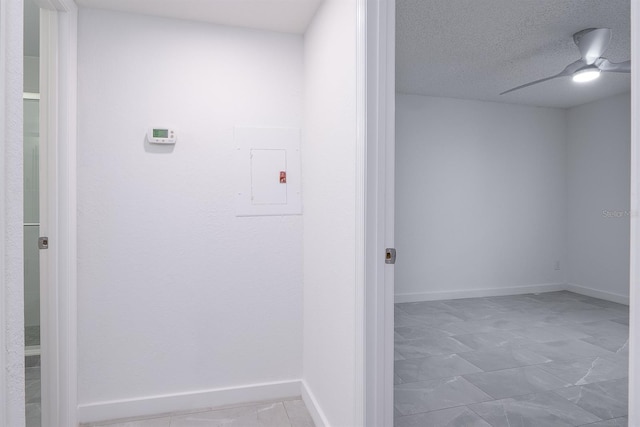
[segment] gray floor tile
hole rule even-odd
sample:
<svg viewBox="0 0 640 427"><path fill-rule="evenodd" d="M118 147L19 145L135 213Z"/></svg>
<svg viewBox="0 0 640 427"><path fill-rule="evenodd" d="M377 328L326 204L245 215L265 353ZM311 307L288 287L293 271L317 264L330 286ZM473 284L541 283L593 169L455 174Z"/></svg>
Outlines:
<svg viewBox="0 0 640 427"><path fill-rule="evenodd" d="M569 292L562 292L416 303L402 305L410 312L400 317L406 324L396 325L399 337L396 346L396 401L395 416L406 425L472 425L474 418L467 419L463 404L474 410L484 409L491 419L485 418L492 426L551 427L587 425L616 427L626 422L626 402L621 403L616 381L621 381L620 389L626 388L628 360L628 307ZM457 393L440 375L462 376L476 390L499 400L475 404L463 403L465 393ZM470 365L460 365L462 360L485 372L461 373ZM560 397L561 392L572 398L578 405ZM463 346L457 348L452 340Z"/></svg>
<svg viewBox="0 0 640 427"><path fill-rule="evenodd" d="M30 368L25 368L25 380L29 381L30 380L39 380L40 378L41 367L32 367Z"/></svg>
<svg viewBox="0 0 640 427"><path fill-rule="evenodd" d="M629 354L629 341L627 341L624 345L617 350L615 352L613 358L616 359L624 360L626 361L628 366ZM609 357L611 356L606 356Z"/></svg>
<svg viewBox="0 0 640 427"><path fill-rule="evenodd" d="M463 358L484 371L494 371L511 368L533 365L550 362L550 358L541 355L524 347L506 347L468 352L458 354Z"/></svg>
<svg viewBox="0 0 640 427"><path fill-rule="evenodd" d="M394 385L401 384L403 383L403 381L401 377L396 373L394 371ZM413 359L416 360L420 360L418 359Z"/></svg>
<svg viewBox="0 0 640 427"><path fill-rule="evenodd" d="M395 374L399 376L402 383L416 382L439 378L452 377L471 373L482 372L480 369L455 354L450 355L434 356L423 358L403 360L395 362Z"/></svg>
<svg viewBox="0 0 640 427"><path fill-rule="evenodd" d="M545 304L545 308L551 312L562 313L562 314L573 311L578 311L599 310L603 308L595 305L580 301L547 301Z"/></svg>
<svg viewBox="0 0 640 427"><path fill-rule="evenodd" d="M41 358L38 354L33 356L26 356L25 359L25 367L32 367L41 366Z"/></svg>
<svg viewBox="0 0 640 427"><path fill-rule="evenodd" d="M628 417L622 417L620 418L612 419L598 422L590 424L585 424L581 427L628 427Z"/></svg>
<svg viewBox="0 0 640 427"><path fill-rule="evenodd" d="M32 403L41 403L41 382L39 378L31 380L26 380L25 385L25 401L27 404Z"/></svg>
<svg viewBox="0 0 640 427"><path fill-rule="evenodd" d="M599 421L599 418L583 409L564 399L560 399L550 392L516 397L477 404L469 405L470 409L487 421L494 427L562 427L577 426L587 423Z"/></svg>
<svg viewBox="0 0 640 427"><path fill-rule="evenodd" d="M628 347L629 341L629 336L621 336L609 335L607 336L596 336L592 337L582 338L582 341L587 342L596 346L603 348L612 352L616 353Z"/></svg>
<svg viewBox="0 0 640 427"><path fill-rule="evenodd" d="M606 381L556 390L554 392L584 409L589 412L594 414L604 420L625 416L627 415L628 385L628 378Z"/></svg>
<svg viewBox="0 0 640 427"><path fill-rule="evenodd" d="M34 326L25 326L25 346L29 347L30 346L35 346L40 345L40 325Z"/></svg>
<svg viewBox="0 0 640 427"><path fill-rule="evenodd" d="M562 314L555 313L551 313L544 311L546 312L522 312L520 320L527 325L524 327L552 327L561 326L564 328L571 328L580 325L581 323L566 319Z"/></svg>
<svg viewBox="0 0 640 427"><path fill-rule="evenodd" d="M440 325L452 323L457 323L465 321L462 317L456 315L452 312L439 311L435 311L431 313L417 314L410 314L411 317L417 320L421 324L431 327L436 327Z"/></svg>
<svg viewBox="0 0 640 427"><path fill-rule="evenodd" d="M451 311L451 308L440 301L425 301L421 302L399 303L394 306L402 311L410 315L422 315L436 313L446 312Z"/></svg>
<svg viewBox="0 0 640 427"><path fill-rule="evenodd" d="M438 329L432 328L423 325L414 326L398 327L395 328L395 333L402 338L400 340L406 340L426 338L441 337L450 336L450 334Z"/></svg>
<svg viewBox="0 0 640 427"><path fill-rule="evenodd" d="M464 378L494 398L499 399L552 390L572 385L551 374L537 366L527 366L527 367L508 369L499 371L470 374L464 375Z"/></svg>
<svg viewBox="0 0 640 427"><path fill-rule="evenodd" d="M474 308L460 309L453 312L456 316L460 318L464 321L495 320L499 318L515 318L515 313L503 307L498 308L500 309Z"/></svg>
<svg viewBox="0 0 640 427"><path fill-rule="evenodd" d="M594 309L590 310L571 311L563 313L561 315L564 321L570 321L583 323L596 321L601 320L608 320L621 317L617 313L603 309Z"/></svg>
<svg viewBox="0 0 640 427"><path fill-rule="evenodd" d="M546 343L538 343L525 346L536 353L555 361L562 361L575 360L591 356L610 356L615 353L580 340L565 340Z"/></svg>
<svg viewBox="0 0 640 427"><path fill-rule="evenodd" d="M629 326L629 317L625 318L611 319L612 323L613 322L619 323L623 325Z"/></svg>
<svg viewBox="0 0 640 427"><path fill-rule="evenodd" d="M163 418L144 419L146 420L130 421L111 424L95 424L96 426L105 427L171 427L171 417L161 417Z"/></svg>
<svg viewBox="0 0 640 427"><path fill-rule="evenodd" d="M400 353L396 350L394 350L394 360L403 360L404 358L404 357L400 355Z"/></svg>
<svg viewBox="0 0 640 427"><path fill-rule="evenodd" d="M394 419L396 419L400 417L401 415L398 410L394 407Z"/></svg>
<svg viewBox="0 0 640 427"><path fill-rule="evenodd" d="M595 298L576 294L573 295L578 295L578 299L589 304L597 306L603 308L611 309L615 309L628 312L630 306L626 305L617 303L605 300Z"/></svg>
<svg viewBox="0 0 640 427"><path fill-rule="evenodd" d="M532 299L544 302L551 301L583 301L587 302L588 297L568 291L564 290L562 291L546 292L542 293L532 294L528 294L527 296Z"/></svg>
<svg viewBox="0 0 640 427"><path fill-rule="evenodd" d="M500 347L509 347L520 344L528 343L529 341L515 334L515 331L496 331L492 332L472 334L455 335L454 338L472 349L477 350Z"/></svg>
<svg viewBox="0 0 640 427"><path fill-rule="evenodd" d="M627 377L628 373L627 361L615 360L597 356L588 358L571 361L561 362L552 362L544 364L538 366L542 369L573 385L583 385L591 383L623 378Z"/></svg>
<svg viewBox="0 0 640 427"><path fill-rule="evenodd" d="M287 427L291 426L284 406L282 402L273 403L211 411L172 417L170 427L190 427L205 426L209 427L226 426L251 427Z"/></svg>
<svg viewBox="0 0 640 427"><path fill-rule="evenodd" d="M400 355L406 359L417 358L436 355L446 355L471 351L472 349L450 337L434 337L434 338L400 341L395 343L395 349Z"/></svg>
<svg viewBox="0 0 640 427"><path fill-rule="evenodd" d="M609 336L596 336L584 338L583 337L582 341L589 343L615 353L622 351L628 348L629 339L628 336L616 336L613 335Z"/></svg>
<svg viewBox="0 0 640 427"><path fill-rule="evenodd" d="M28 403L25 405L26 415L26 427L41 427L41 403Z"/></svg>
<svg viewBox="0 0 640 427"><path fill-rule="evenodd" d="M590 335L584 332L566 327L555 325L556 326L532 327L528 327L526 328L513 330L512 333L520 337L531 341L540 342L548 342L586 338L590 336Z"/></svg>
<svg viewBox="0 0 640 427"><path fill-rule="evenodd" d="M459 327L468 333L483 333L507 330L520 329L526 327L526 324L518 320L512 319L500 318L498 319L488 319L475 321L473 320L463 322L458 324Z"/></svg>
<svg viewBox="0 0 640 427"><path fill-rule="evenodd" d="M604 336L629 337L629 326L610 320L601 320L603 321L587 322L575 326L575 328L580 330L590 336Z"/></svg>
<svg viewBox="0 0 640 427"><path fill-rule="evenodd" d="M455 322L453 323L448 323L436 325L431 325L430 327L451 336L459 335L468 333L463 329L459 326L462 322Z"/></svg>
<svg viewBox="0 0 640 427"><path fill-rule="evenodd" d="M396 304L396 308L394 312L394 323L395 327L415 325L421 323L417 319L410 316L403 311L398 309Z"/></svg>
<svg viewBox="0 0 640 427"><path fill-rule="evenodd" d="M303 401L301 400L294 400L290 401L283 401L289 419L291 423L292 427L313 427L315 426L311 417Z"/></svg>
<svg viewBox="0 0 640 427"><path fill-rule="evenodd" d="M505 308L499 304L487 298L464 298L462 299L457 299L441 301L443 305L451 308L457 310L467 311L468 310L475 310L479 309L496 311L505 310Z"/></svg>
<svg viewBox="0 0 640 427"><path fill-rule="evenodd" d="M544 310L545 306L545 302L530 297L526 295L513 295L515 296L492 297L488 297L489 300L498 304L506 308L513 310L521 311L540 310Z"/></svg>
<svg viewBox="0 0 640 427"><path fill-rule="evenodd" d="M492 427L489 424L472 411L464 406L452 408L413 415L405 416L397 418L394 423L394 427Z"/></svg>
<svg viewBox="0 0 640 427"><path fill-rule="evenodd" d="M472 403L487 401L492 400L491 397L461 377L452 377L454 378L440 379L399 385L395 387L395 396L394 403L395 407L401 415L409 415L460 406Z"/></svg>

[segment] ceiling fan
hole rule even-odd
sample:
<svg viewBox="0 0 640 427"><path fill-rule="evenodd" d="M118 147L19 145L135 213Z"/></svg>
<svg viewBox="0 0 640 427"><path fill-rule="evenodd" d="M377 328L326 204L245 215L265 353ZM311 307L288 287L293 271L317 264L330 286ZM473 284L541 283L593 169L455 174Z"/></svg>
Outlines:
<svg viewBox="0 0 640 427"><path fill-rule="evenodd" d="M573 80L577 82L585 82L598 78L601 72L631 73L631 60L619 63L614 63L601 56L608 47L611 40L611 30L607 28L590 28L578 32L573 35L573 39L581 54L581 59L570 64L561 72L555 75L528 83L511 89L501 93L502 95L536 84L560 77L573 76Z"/></svg>

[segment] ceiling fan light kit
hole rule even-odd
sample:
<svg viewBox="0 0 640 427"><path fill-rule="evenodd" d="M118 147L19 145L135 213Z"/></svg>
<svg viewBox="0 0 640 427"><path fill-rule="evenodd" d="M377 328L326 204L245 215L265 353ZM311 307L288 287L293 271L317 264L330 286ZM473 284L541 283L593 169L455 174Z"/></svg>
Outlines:
<svg viewBox="0 0 640 427"><path fill-rule="evenodd" d="M589 66L575 72L572 77L573 81L577 83L584 83L589 82L595 80L600 76L601 70L594 66Z"/></svg>
<svg viewBox="0 0 640 427"><path fill-rule="evenodd" d="M570 64L562 71L555 75L528 83L508 90L499 94L502 95L533 85L557 78L568 76L572 76L573 81L581 83L591 81L597 79L602 72L631 73L631 60L615 64L602 56L608 47L611 40L611 30L607 28L590 28L578 32L573 35L573 39L581 54L581 58Z"/></svg>

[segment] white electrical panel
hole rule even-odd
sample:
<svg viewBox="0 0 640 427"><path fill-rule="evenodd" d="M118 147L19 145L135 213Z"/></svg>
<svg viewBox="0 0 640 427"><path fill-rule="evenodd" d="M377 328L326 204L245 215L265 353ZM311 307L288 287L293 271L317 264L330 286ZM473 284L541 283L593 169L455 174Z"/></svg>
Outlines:
<svg viewBox="0 0 640 427"><path fill-rule="evenodd" d="M289 215L296 215L301 214L300 137L300 129L276 128L235 128L236 159L238 175L237 179L236 210L236 216Z"/></svg>

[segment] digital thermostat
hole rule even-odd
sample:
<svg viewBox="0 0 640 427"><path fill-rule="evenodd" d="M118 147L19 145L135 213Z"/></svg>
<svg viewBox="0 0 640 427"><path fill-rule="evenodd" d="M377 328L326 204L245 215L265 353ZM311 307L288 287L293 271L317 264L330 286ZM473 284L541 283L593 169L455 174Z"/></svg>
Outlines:
<svg viewBox="0 0 640 427"><path fill-rule="evenodd" d="M176 144L176 134L175 130L169 128L159 127L149 128L147 135L148 143L159 144Z"/></svg>

